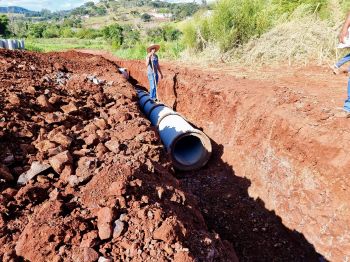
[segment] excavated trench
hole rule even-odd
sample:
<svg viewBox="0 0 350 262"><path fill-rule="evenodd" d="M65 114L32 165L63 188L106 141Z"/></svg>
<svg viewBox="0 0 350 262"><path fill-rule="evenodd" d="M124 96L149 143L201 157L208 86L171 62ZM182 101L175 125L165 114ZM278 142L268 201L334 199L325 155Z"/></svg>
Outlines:
<svg viewBox="0 0 350 262"><path fill-rule="evenodd" d="M201 211L210 229L232 244L241 261L339 261L349 259L350 249L349 226L349 183L347 178L350 162L346 147L349 133L338 127L339 123L348 126L343 120L335 119L329 111L319 109L314 96L277 84L228 76L220 73L211 75L203 71L177 67L166 63L162 68L166 78L161 81L158 93L161 101L183 115L211 138L213 146L213 155L206 167L198 171L176 173L185 187L194 193L200 205ZM119 61L109 56L104 55L130 71L132 85L149 87L142 61Z"/></svg>

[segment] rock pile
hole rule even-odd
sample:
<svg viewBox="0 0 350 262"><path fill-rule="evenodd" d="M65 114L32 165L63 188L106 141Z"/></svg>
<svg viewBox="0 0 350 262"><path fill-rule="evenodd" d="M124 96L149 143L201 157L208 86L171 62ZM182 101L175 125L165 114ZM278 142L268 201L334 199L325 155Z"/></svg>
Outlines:
<svg viewBox="0 0 350 262"><path fill-rule="evenodd" d="M0 50L0 158L0 261L20 261L24 259L30 261L140 261L144 260L175 261L234 261L236 257L232 247L215 233L209 232L193 196L188 192L184 192L179 183L172 175L172 167L162 148L158 135L139 111L133 87L119 74L117 66L99 57L72 52L44 54Z"/></svg>

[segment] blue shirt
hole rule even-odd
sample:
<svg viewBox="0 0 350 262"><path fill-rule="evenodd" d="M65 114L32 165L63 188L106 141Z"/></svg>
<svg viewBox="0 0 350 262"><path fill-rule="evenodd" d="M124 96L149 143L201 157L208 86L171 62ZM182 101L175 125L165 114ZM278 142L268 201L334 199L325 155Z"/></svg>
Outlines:
<svg viewBox="0 0 350 262"><path fill-rule="evenodd" d="M158 61L158 57L155 53L153 56L152 55L150 59L151 61L152 62L148 64L147 71L148 74L152 74L153 72L152 65L150 64L152 63L153 64L154 72L157 76L158 72L158 67L159 63Z"/></svg>

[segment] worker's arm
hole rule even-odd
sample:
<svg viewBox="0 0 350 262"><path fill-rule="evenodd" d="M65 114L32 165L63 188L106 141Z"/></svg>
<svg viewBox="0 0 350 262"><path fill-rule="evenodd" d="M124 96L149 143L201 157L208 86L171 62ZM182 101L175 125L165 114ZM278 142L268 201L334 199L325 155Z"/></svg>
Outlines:
<svg viewBox="0 0 350 262"><path fill-rule="evenodd" d="M339 41L340 43L344 43L344 38L348 37L349 32L348 31L348 30L350 26L350 12L349 12L346 19L341 31L339 35Z"/></svg>

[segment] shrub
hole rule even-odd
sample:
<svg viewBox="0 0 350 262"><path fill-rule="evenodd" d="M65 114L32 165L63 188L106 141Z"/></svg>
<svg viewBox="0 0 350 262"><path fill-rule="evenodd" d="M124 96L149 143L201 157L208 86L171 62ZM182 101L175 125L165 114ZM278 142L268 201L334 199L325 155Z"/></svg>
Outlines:
<svg viewBox="0 0 350 262"><path fill-rule="evenodd" d="M162 29L163 40L166 41L174 41L179 40L179 39L181 35L182 34L180 30L177 29L172 26L168 25L165 25Z"/></svg>
<svg viewBox="0 0 350 262"><path fill-rule="evenodd" d="M264 0L221 0L216 5L213 16L211 20L212 24L212 35L219 44L222 51L228 51L228 50L246 43L249 39L255 36L259 36L269 28L271 24L269 11L267 10L266 1Z"/></svg>
<svg viewBox="0 0 350 262"><path fill-rule="evenodd" d="M221 0L214 6L214 10L205 12L202 11L196 14L191 21L187 22L183 29L183 43L187 46L198 50L202 50L213 43L219 46L222 52L225 52L241 45L249 41L252 37L259 36L270 28L272 24L271 13L268 4L265 0Z"/></svg>
<svg viewBox="0 0 350 262"><path fill-rule="evenodd" d="M138 43L140 42L140 35L141 37L139 30L136 29L130 26L124 26L123 31L123 42L122 44L123 48L130 48L134 46Z"/></svg>
<svg viewBox="0 0 350 262"><path fill-rule="evenodd" d="M110 40L114 49L116 49L120 47L122 45L123 41L123 28L118 24L115 24L104 27L102 30L103 37L107 40Z"/></svg>
<svg viewBox="0 0 350 262"><path fill-rule="evenodd" d="M199 5L193 2L194 3L187 3L177 4L171 5L171 6L170 10L173 15L173 19L176 20L182 20L186 18L187 17L191 16L199 10Z"/></svg>
<svg viewBox="0 0 350 262"><path fill-rule="evenodd" d="M196 49L198 48L197 41L196 25L194 21L192 21L185 24L182 29L183 36L182 39L183 44L187 47L191 49Z"/></svg>
<svg viewBox="0 0 350 262"><path fill-rule="evenodd" d="M275 7L275 11L276 11L281 14L285 13L290 14L294 12L300 5L309 5L313 11L319 12L324 8L326 8L328 4L328 0L272 0L272 3Z"/></svg>
<svg viewBox="0 0 350 262"><path fill-rule="evenodd" d="M82 28L77 31L76 36L81 39L95 39L99 37L103 36L102 32L98 30L89 28Z"/></svg>
<svg viewBox="0 0 350 262"><path fill-rule="evenodd" d="M50 27L45 27L47 28L43 31L42 36L44 38L58 38L60 35L60 31L58 27L56 26L48 26Z"/></svg>
<svg viewBox="0 0 350 262"><path fill-rule="evenodd" d="M10 22L8 28L11 34L17 37L18 37L22 38L27 37L28 29L29 27L28 22L27 22L20 20L13 20L11 21Z"/></svg>
<svg viewBox="0 0 350 262"><path fill-rule="evenodd" d="M69 27L63 27L62 29L61 27L60 35L61 37L66 38L71 38L75 36L75 32Z"/></svg>
<svg viewBox="0 0 350 262"><path fill-rule="evenodd" d="M0 35L4 35L8 34L9 19L8 18L6 15L0 15Z"/></svg>
<svg viewBox="0 0 350 262"><path fill-rule="evenodd" d="M163 32L162 28L158 27L154 27L156 28L151 28L146 31L146 41L149 42L160 42L163 38Z"/></svg>
<svg viewBox="0 0 350 262"><path fill-rule="evenodd" d="M141 15L141 17L142 21L146 22L150 22L151 20L151 15L147 14L149 13L145 13Z"/></svg>
<svg viewBox="0 0 350 262"><path fill-rule="evenodd" d="M35 38L42 38L43 36L43 34L47 27L47 25L43 23L32 23L34 24L30 24L28 31L28 36Z"/></svg>

